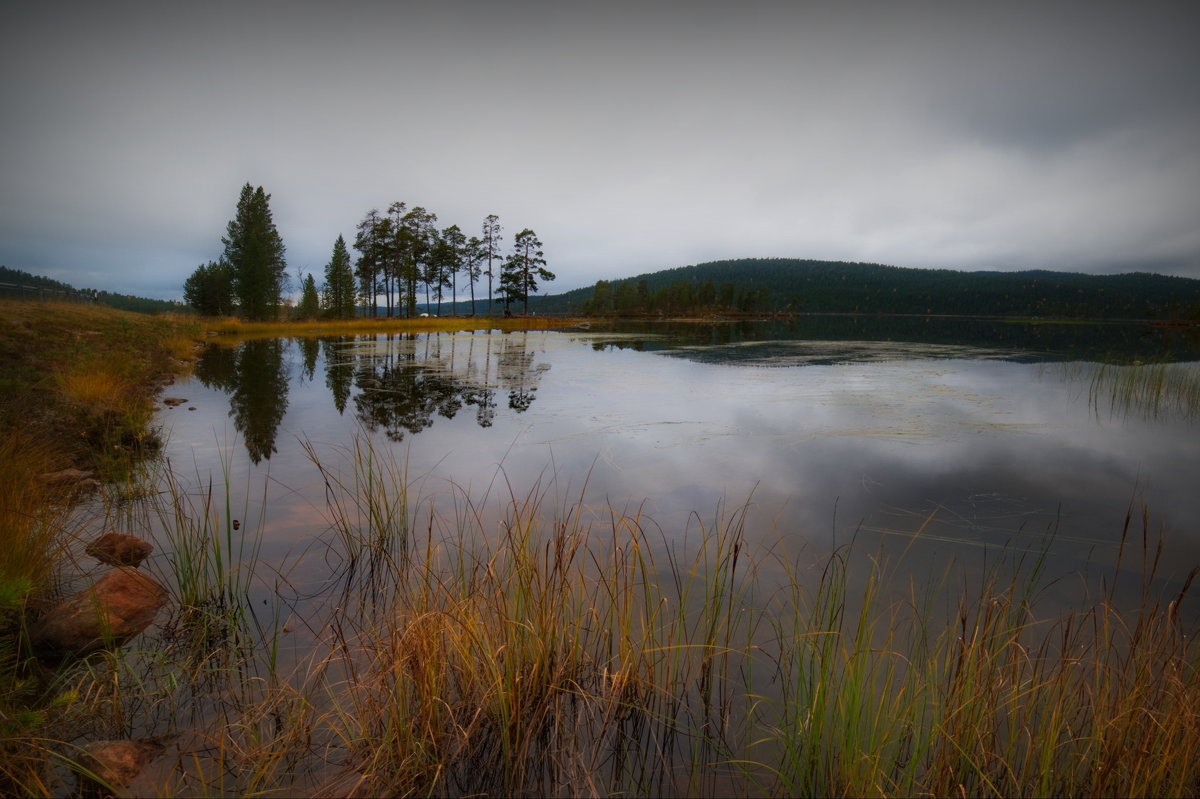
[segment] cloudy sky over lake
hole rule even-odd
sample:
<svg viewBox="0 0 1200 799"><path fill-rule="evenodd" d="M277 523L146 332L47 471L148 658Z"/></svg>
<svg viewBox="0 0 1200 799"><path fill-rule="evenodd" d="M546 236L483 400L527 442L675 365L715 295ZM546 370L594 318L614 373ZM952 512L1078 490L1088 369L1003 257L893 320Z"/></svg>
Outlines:
<svg viewBox="0 0 1200 799"><path fill-rule="evenodd" d="M1122 3L381 3L25 3L7 8L0 38L3 179L0 183L0 264L88 287L174 299L194 267L220 255L222 236L244 182L267 189L290 267L320 274L338 233L350 240L363 214L397 200L423 206L473 235L489 212L498 214L508 237L530 226L544 243L555 293L610 278L729 257L802 257L976 270L1042 268L1101 273L1141 270L1200 276L1200 4Z"/></svg>

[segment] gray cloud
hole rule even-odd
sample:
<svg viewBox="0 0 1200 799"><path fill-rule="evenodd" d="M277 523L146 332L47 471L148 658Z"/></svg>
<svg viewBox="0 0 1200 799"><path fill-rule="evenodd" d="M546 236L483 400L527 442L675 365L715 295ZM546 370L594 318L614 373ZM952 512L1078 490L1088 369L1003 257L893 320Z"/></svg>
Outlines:
<svg viewBox="0 0 1200 799"><path fill-rule="evenodd" d="M0 263L84 284L172 297L194 266L219 254L221 236L243 182L266 187L293 267L319 271L338 233L349 235L364 212L398 199L421 204L470 231L489 213L499 213L510 234L529 225L543 238L559 291L611 277L725 257L787 255L970 269L1054 268L1108 272L1147 267L1199 277L1200 104L1193 84L1200 58L1186 38L1197 20L1193 5L774 4L386 4L217 3L20 8L2 35L5 176L0 190Z"/></svg>

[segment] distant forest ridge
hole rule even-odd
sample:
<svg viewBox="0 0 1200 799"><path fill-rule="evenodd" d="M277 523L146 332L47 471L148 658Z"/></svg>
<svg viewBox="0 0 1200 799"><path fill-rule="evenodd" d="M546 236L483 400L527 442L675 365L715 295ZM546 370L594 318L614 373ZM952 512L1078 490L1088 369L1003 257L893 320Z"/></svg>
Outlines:
<svg viewBox="0 0 1200 799"><path fill-rule="evenodd" d="M103 290L91 289L78 289L66 283L4 266L0 266L0 297L94 302L124 310L142 313L155 313L165 311L181 311L186 309L181 303L119 294ZM29 289L42 290L41 294L34 294Z"/></svg>
<svg viewBox="0 0 1200 799"><path fill-rule="evenodd" d="M867 263L780 258L715 261L634 276L556 295L531 298L530 311L537 313L645 314L667 315L698 312L943 314L1043 318L1149 320L1200 319L1200 280L1141 272L1113 275L1093 275L1039 270L1012 272L909 268Z"/></svg>

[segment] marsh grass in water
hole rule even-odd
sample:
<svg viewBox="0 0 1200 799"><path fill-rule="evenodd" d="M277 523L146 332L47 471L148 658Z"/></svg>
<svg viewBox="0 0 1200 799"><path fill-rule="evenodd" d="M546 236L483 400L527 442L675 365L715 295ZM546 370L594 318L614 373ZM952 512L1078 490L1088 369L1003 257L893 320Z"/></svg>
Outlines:
<svg viewBox="0 0 1200 799"><path fill-rule="evenodd" d="M642 512L589 506L550 477L521 492L500 478L480 498L456 487L448 500L411 495L404 468L359 442L334 461L309 451L327 492L325 547L343 586L305 606L303 641L291 649L280 619L291 609L248 602L251 582L265 583L253 524L243 544L232 529L229 478L195 495L168 489L159 508L168 531L155 560L180 599L174 622L132 649L93 661L60 687L77 693L97 732L178 737L141 789L168 796L304 795L1194 795L1200 792L1200 693L1190 578L1164 589L1156 577L1162 546L1129 515L1117 570L1133 566L1144 576L1140 595L1127 602L1107 577L1081 584L1079 607L1047 612L1040 594L1052 582L1038 553L1008 552L979 580L949 568L925 580L851 543L822 558L747 543L748 504L693 515L684 531L662 530ZM178 625L191 623L205 635L180 635ZM198 608L205 622L184 622Z"/></svg>
<svg viewBox="0 0 1200 799"><path fill-rule="evenodd" d="M406 466L396 461L390 450L379 452L369 438L358 436L340 461L347 469L335 468L322 461L317 449L311 442L303 442L303 449L318 471L325 487L326 513L331 527L339 535L339 554L348 573L343 584L348 592L356 584L359 571L366 582L377 587L390 581L377 579L382 573L394 573L403 570L410 543L410 523L407 491L397 491L396 486L409 486ZM364 594L373 601L380 599L378 591L369 591Z"/></svg>
<svg viewBox="0 0 1200 799"><path fill-rule="evenodd" d="M1200 371L1195 364L1171 364L1164 363L1129 366L1101 365L1094 370L1089 389L1089 398L1092 406L1098 410L1106 405L1114 415L1133 414L1151 418L1162 416L1174 416L1191 419L1200 418Z"/></svg>

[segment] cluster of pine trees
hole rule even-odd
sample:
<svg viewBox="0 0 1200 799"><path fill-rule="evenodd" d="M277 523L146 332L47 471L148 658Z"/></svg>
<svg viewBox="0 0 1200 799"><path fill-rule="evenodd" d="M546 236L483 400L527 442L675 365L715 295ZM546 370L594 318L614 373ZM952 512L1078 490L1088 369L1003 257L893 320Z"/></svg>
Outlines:
<svg viewBox="0 0 1200 799"><path fill-rule="evenodd" d="M467 236L457 224L437 229L437 215L420 206L409 207L405 202L393 202L383 214L374 208L359 222L354 247L360 254L352 271L359 297L370 300L367 312L376 316L380 310L375 298L383 297L383 312L389 317L402 312L409 317L416 313L418 303L440 314L443 299L459 297L460 285L469 292L471 314L476 313L476 284L487 278L487 309L491 309L496 301L504 301L506 312L512 302L522 302L527 313L529 295L537 290L539 281L554 280L554 275L546 269L543 246L533 230L526 228L515 236L511 253L505 256L502 251L501 227L497 215L488 215L483 221L480 236ZM326 277L326 285L350 286L345 270L348 263L344 241L339 237Z"/></svg>
<svg viewBox="0 0 1200 799"><path fill-rule="evenodd" d="M183 286L185 302L202 314L216 316L232 314L235 309L245 318L256 321L277 319L281 307L286 278L285 247L273 221L269 205L270 196L261 186L254 188L248 182L242 188L237 205L235 218L228 223L226 235L221 239L225 249L220 259L201 266L188 277Z"/></svg>
<svg viewBox="0 0 1200 799"><path fill-rule="evenodd" d="M366 315L379 316L382 297L384 314L415 316L418 304L440 313L443 298L457 299L460 285L469 290L472 315L476 312L476 284L487 277L487 308L503 300L506 313L513 302L523 302L527 314L529 295L538 290L538 282L555 279L546 266L542 243L528 227L516 235L509 255L502 253L501 226L496 215L486 216L479 236L467 236L458 225L437 229L437 215L420 206L409 208L405 202L394 202L382 213L373 208L359 223L353 247L360 254L353 262L344 237L339 234L324 270L324 283L319 289L311 272L301 279L297 318L353 318L361 305ZM204 315L237 314L251 321L278 318L287 277L283 243L273 222L269 206L270 195L248 183L242 189L235 218L228 225L222 258L199 267L184 283L185 301Z"/></svg>

